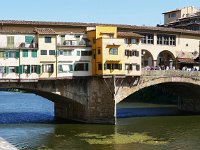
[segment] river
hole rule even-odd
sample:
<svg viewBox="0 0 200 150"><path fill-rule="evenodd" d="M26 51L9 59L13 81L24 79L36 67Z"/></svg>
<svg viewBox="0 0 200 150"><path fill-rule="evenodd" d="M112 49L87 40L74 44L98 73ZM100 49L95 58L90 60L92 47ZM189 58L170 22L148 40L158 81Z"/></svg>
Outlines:
<svg viewBox="0 0 200 150"><path fill-rule="evenodd" d="M174 106L136 103L122 103L118 105L118 117L116 126L112 125L81 124L79 123L66 123L62 124L54 122L54 107L53 103L39 96L33 94L12 92L0 92L0 136L14 146L21 150L84 150L139 150L194 150L199 149L200 141L200 116L198 115L193 116L189 115L185 116L179 114ZM146 115L150 113L150 117ZM166 110L169 110L167 115Z"/></svg>

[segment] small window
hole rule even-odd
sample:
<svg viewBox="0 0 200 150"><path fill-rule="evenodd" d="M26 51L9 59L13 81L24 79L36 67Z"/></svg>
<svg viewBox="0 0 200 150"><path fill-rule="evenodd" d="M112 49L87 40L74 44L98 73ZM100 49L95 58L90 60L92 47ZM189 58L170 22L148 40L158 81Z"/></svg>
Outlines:
<svg viewBox="0 0 200 150"><path fill-rule="evenodd" d="M100 56L101 53L101 49L98 49L98 53Z"/></svg>
<svg viewBox="0 0 200 150"><path fill-rule="evenodd" d="M55 50L49 50L49 55L55 55Z"/></svg>
<svg viewBox="0 0 200 150"><path fill-rule="evenodd" d="M98 64L98 70L102 70L102 64Z"/></svg>
<svg viewBox="0 0 200 150"><path fill-rule="evenodd" d="M45 43L51 43L51 37L45 37Z"/></svg>
<svg viewBox="0 0 200 150"><path fill-rule="evenodd" d="M80 56L81 55L80 51L77 51L77 56Z"/></svg>
<svg viewBox="0 0 200 150"><path fill-rule="evenodd" d="M47 55L47 50L41 50L41 55Z"/></svg>
<svg viewBox="0 0 200 150"><path fill-rule="evenodd" d="M109 54L112 55L118 55L118 49L116 48L110 48L109 50Z"/></svg>

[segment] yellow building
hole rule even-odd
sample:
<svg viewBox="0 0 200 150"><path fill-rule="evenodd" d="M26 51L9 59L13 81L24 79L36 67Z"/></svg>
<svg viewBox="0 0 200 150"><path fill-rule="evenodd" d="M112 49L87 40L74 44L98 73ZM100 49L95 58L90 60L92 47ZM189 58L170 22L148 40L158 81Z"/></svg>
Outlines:
<svg viewBox="0 0 200 150"><path fill-rule="evenodd" d="M123 50L124 40L122 39L118 39L117 36L117 27L105 26L96 26L96 28L87 32L88 38L91 42L92 46L93 59L92 60L92 75L124 75L123 60Z"/></svg>

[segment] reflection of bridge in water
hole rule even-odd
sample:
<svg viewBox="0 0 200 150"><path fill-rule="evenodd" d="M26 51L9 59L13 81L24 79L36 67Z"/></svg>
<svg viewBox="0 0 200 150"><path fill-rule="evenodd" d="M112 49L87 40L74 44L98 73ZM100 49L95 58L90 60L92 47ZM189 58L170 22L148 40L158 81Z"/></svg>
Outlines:
<svg viewBox="0 0 200 150"><path fill-rule="evenodd" d="M172 93L179 96L179 109L184 110L198 112L200 111L200 91L199 93L200 85L200 72L194 71L192 72L176 70L155 70L145 71L142 72L142 76L137 76L133 77L129 76L99 76L75 78L71 79L52 79L22 80L4 79L0 80L0 88L12 88L21 89L33 93L35 93L48 99L54 102L55 106L55 116L61 118L80 121L90 123L109 123L113 124L115 121L116 108L116 104L120 102L133 93L142 89L150 86L159 85L165 88Z"/></svg>

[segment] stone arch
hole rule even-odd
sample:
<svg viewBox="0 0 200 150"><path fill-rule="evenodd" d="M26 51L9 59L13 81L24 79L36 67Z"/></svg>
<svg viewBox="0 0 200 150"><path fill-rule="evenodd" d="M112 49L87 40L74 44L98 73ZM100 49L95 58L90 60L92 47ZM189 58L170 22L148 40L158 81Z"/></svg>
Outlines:
<svg viewBox="0 0 200 150"><path fill-rule="evenodd" d="M171 70L173 68L176 67L176 59L174 55L171 51L167 50L164 50L160 52L157 57L157 65L164 69L168 66Z"/></svg>
<svg viewBox="0 0 200 150"><path fill-rule="evenodd" d="M157 78L149 78L148 80L146 79L142 79L142 80L138 85L130 87L120 87L116 96L115 99L116 104L122 101L129 96L134 93L144 88L163 83L182 83L191 84L195 85L200 86L200 81L196 81L196 80L190 78L176 77L161 77Z"/></svg>
<svg viewBox="0 0 200 150"><path fill-rule="evenodd" d="M147 67L147 66L151 67L154 66L154 60L153 56L150 51L149 51L145 49L143 49L142 52L142 58L141 59L142 63L141 61L142 67Z"/></svg>

